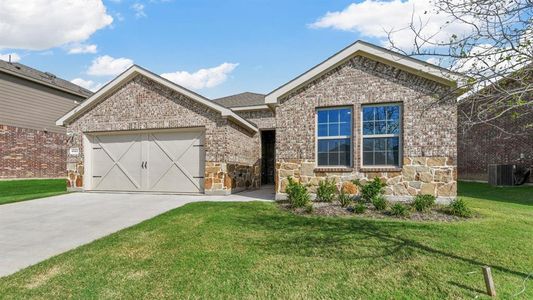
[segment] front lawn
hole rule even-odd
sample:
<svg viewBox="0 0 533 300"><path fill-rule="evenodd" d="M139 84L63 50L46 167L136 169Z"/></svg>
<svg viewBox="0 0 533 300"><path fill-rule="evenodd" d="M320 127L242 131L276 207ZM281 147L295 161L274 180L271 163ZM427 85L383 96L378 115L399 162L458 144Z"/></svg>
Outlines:
<svg viewBox="0 0 533 300"><path fill-rule="evenodd" d="M484 285L480 268L490 264L499 298L508 299L522 288L523 279L533 270L533 187L495 188L485 193L487 186L475 183L460 183L460 192L480 217L465 221L446 223L354 218L311 217L295 215L281 210L273 203L193 203L26 269L0 280L0 294L4 298L123 298L134 299L151 298L182 299L186 298L207 299L273 298L296 299L308 298L367 299L434 299L483 298ZM526 291L517 299L533 299L533 281L528 281Z"/></svg>
<svg viewBox="0 0 533 300"><path fill-rule="evenodd" d="M66 179L29 179L27 180L12 180L0 181L0 204L4 204L45 197L57 195L66 193Z"/></svg>

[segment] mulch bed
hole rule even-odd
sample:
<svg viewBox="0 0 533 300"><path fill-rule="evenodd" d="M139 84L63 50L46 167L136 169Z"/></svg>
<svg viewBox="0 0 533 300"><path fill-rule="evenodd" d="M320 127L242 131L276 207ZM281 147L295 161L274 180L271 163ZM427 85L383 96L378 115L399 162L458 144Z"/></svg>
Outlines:
<svg viewBox="0 0 533 300"><path fill-rule="evenodd" d="M312 202L313 210L310 214L305 208L292 208L288 202L279 202L280 208L294 213L300 215L334 216L343 216L358 217L380 219L388 218L395 219L402 219L416 221L429 221L452 222L466 219L460 217L447 214L442 211L444 207L436 205L431 211L423 212L419 212L415 210L411 210L409 216L401 217L390 215L390 208L383 211L376 210L372 204L365 204L367 208L364 213L355 213L353 210L353 205L346 207L342 207L339 202L335 201L331 203L323 202Z"/></svg>

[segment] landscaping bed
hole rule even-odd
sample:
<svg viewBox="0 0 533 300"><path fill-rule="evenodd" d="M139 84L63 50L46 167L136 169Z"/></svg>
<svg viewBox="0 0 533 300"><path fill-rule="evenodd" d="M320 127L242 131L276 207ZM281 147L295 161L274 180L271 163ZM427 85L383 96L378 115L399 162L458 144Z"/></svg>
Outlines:
<svg viewBox="0 0 533 300"><path fill-rule="evenodd" d="M362 185L358 180L341 184L326 180L319 182L319 186L316 191L316 198L313 202L306 186L290 178L286 190L288 200L279 204L281 208L301 215L336 216L356 216L382 219L389 218L409 219L415 221L437 221L450 222L472 217L473 213L464 200L460 198L454 199L446 206L436 204L436 197L428 194L416 195L411 202L392 202L386 199L384 193L385 183L378 176Z"/></svg>
<svg viewBox="0 0 533 300"><path fill-rule="evenodd" d="M405 216L395 216L390 213L390 211L384 210L380 211L375 209L372 204L365 203L366 210L361 213L355 213L353 206L343 207L341 205L338 201L330 202L312 202L311 204L313 208L311 213L305 208L293 208L289 202L285 201L279 202L279 206L283 209L294 213L300 215L334 216L343 216L360 217L380 219L387 218L407 219L414 221L435 221L450 222L464 220L464 218L446 213L446 206L437 205L428 211L420 212L414 210Z"/></svg>

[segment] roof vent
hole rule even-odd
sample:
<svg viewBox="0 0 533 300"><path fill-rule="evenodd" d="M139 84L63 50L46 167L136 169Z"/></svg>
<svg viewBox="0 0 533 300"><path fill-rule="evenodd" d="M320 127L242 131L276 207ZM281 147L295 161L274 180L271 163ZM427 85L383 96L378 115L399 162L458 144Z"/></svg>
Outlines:
<svg viewBox="0 0 533 300"><path fill-rule="evenodd" d="M48 77L52 78L56 78L56 75L53 74L49 72L44 72L44 75L45 73Z"/></svg>

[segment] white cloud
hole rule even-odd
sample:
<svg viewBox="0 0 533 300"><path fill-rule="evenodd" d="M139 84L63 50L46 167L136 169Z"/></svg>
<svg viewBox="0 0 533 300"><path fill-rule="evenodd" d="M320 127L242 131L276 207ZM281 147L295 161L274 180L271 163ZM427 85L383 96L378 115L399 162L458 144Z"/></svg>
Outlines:
<svg viewBox="0 0 533 300"><path fill-rule="evenodd" d="M9 61L11 59L11 62L16 62L20 61L21 57L16 53L11 53L1 54L0 52L0 60L7 61ZM11 55L11 58L10 57Z"/></svg>
<svg viewBox="0 0 533 300"><path fill-rule="evenodd" d="M441 59L435 57L431 57L427 59L426 62L434 65L440 66L441 62Z"/></svg>
<svg viewBox="0 0 533 300"><path fill-rule="evenodd" d="M93 44L78 44L71 46L71 47L68 51L69 54L75 54L92 53L96 53L97 51L97 45Z"/></svg>
<svg viewBox="0 0 533 300"><path fill-rule="evenodd" d="M0 6L0 48L10 48L36 50L41 50L59 46L66 44L85 41L95 32L111 24L113 19L106 11L105 7L101 0L25 0L22 4L21 0L1 0Z"/></svg>
<svg viewBox="0 0 533 300"><path fill-rule="evenodd" d="M143 4L139 3L135 3L130 7L135 11L135 15L137 18L146 17L146 13L144 12L145 6Z"/></svg>
<svg viewBox="0 0 533 300"><path fill-rule="evenodd" d="M437 14L431 2L426 0L410 0L406 1L396 0L392 1L372 0L366 0L359 3L352 3L342 11L328 12L315 22L309 25L312 28L331 28L339 30L357 32L364 36L374 38L380 39L383 44L387 44L387 32L394 31L392 38L396 46L406 49L410 49L416 36L407 28L412 20L418 26L422 25L424 29L421 34L432 41L448 41L452 34L460 35L473 29L471 26L460 22L446 22L453 20L450 16L443 13Z"/></svg>
<svg viewBox="0 0 533 300"><path fill-rule="evenodd" d="M92 62L92 63L87 72L87 74L91 75L100 76L115 76L121 73L127 69L133 64L133 60L126 58L114 58L108 55L104 55L96 58Z"/></svg>
<svg viewBox="0 0 533 300"><path fill-rule="evenodd" d="M211 88L221 84L227 80L228 76L238 65L238 63L224 63L218 66L206 69L201 69L193 73L190 73L186 71L179 71L171 73L165 73L161 74L161 76L175 83L184 87L192 89L196 89Z"/></svg>
<svg viewBox="0 0 533 300"><path fill-rule="evenodd" d="M102 83L97 83L91 80L85 80L81 78L76 78L72 80L71 81L71 82L82 87L92 91L94 92L100 89L103 85Z"/></svg>

